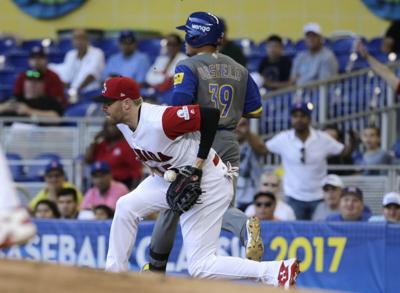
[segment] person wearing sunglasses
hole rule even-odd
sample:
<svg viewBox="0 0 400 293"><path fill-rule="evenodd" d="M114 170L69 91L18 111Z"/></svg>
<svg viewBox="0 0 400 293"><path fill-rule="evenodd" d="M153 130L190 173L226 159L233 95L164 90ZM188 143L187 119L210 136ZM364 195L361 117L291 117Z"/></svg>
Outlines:
<svg viewBox="0 0 400 293"><path fill-rule="evenodd" d="M62 116L66 102L64 95L64 86L58 75L47 67L47 56L43 48L39 46L34 46L30 52L28 61L29 65L29 69L19 74L14 85L13 96L9 98L6 102L0 104L0 115L5 116L44 117L55 118Z"/></svg>
<svg viewBox="0 0 400 293"><path fill-rule="evenodd" d="M348 148L341 143L337 141L323 131L315 129L311 126L311 121L313 104L304 102L297 102L290 107L291 121L292 129L279 133L266 142L264 154L270 152L281 156L284 171L283 182L283 192L287 202L293 209L298 220L310 220L317 206L323 199L322 181L327 174L327 158L334 155L343 155L347 154Z"/></svg>
<svg viewBox="0 0 400 293"><path fill-rule="evenodd" d="M274 212L276 207L276 196L271 192L264 192L260 191L254 195L254 200L253 200L255 208L255 215L260 221L265 220L280 220L274 216Z"/></svg>

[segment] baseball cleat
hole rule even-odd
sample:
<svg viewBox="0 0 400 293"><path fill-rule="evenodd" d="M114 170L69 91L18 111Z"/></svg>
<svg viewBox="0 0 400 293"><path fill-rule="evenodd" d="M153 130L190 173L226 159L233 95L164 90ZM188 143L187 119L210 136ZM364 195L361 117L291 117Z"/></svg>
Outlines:
<svg viewBox="0 0 400 293"><path fill-rule="evenodd" d="M279 265L279 269L277 277L277 286L280 287L287 289L296 287L296 280L300 272L300 262L297 258L293 258L288 260L282 261L276 265Z"/></svg>
<svg viewBox="0 0 400 293"><path fill-rule="evenodd" d="M255 217L251 217L246 221L247 237L248 237L246 247L246 258L252 260L257 261L261 261L262 258L264 253L264 245L261 236L260 223L259 219Z"/></svg>
<svg viewBox="0 0 400 293"><path fill-rule="evenodd" d="M0 211L0 248L5 248L13 245L24 244L33 237L36 233L36 229L35 225L30 222L30 217L27 211L21 208L10 211Z"/></svg>

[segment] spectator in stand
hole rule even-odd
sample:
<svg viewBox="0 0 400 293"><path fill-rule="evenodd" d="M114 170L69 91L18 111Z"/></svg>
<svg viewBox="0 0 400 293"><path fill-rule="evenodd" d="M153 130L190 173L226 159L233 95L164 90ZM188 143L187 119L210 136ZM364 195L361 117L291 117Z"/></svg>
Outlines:
<svg viewBox="0 0 400 293"><path fill-rule="evenodd" d="M280 133L276 135L266 143L264 154L271 152L281 156L284 170L283 185L284 194L287 198L287 202L293 209L298 220L310 220L317 206L322 200L323 196L322 185L323 180L327 173L327 158L332 155L345 154L347 153L345 146L335 140L323 131L317 130L311 127L311 114L313 106L309 103L299 103L293 104L291 108L291 119L292 129Z"/></svg>
<svg viewBox="0 0 400 293"><path fill-rule="evenodd" d="M119 40L119 44L120 52L116 54L111 56L107 62L105 70L104 69L103 79L114 76L124 76L129 77L137 81L141 86L145 82L146 74L149 69L151 64L149 59L147 55L137 50L137 44L135 35L133 31L129 30L125 30L120 33Z"/></svg>
<svg viewBox="0 0 400 293"><path fill-rule="evenodd" d="M88 190L85 194L83 201L81 205L81 209L91 209L98 205L106 205L115 211L117 200L122 196L128 193L129 191L126 186L122 183L113 180L108 163L101 161L96 161L91 167L91 172L93 187Z"/></svg>
<svg viewBox="0 0 400 293"><path fill-rule="evenodd" d="M81 93L102 88L101 87L102 75L105 63L105 59L103 51L90 45L88 34L84 29L75 29L73 32L72 40L74 48L67 53L63 63L59 64L51 64L51 68L58 74L69 90L70 98L70 102L77 102L77 97L79 97L79 93Z"/></svg>
<svg viewBox="0 0 400 293"><path fill-rule="evenodd" d="M274 90L289 86L290 72L292 64L291 59L283 55L284 51L284 47L283 42L281 37L277 35L270 35L267 40L267 56L262 60L258 71L264 79L264 87L267 89Z"/></svg>
<svg viewBox="0 0 400 293"><path fill-rule="evenodd" d="M365 150L363 154L361 159L355 161L355 164L360 165L367 166L380 165L384 165L391 164L392 159L388 152L380 148L380 129L375 126L367 126L362 132L361 138L364 149ZM369 170L362 172L366 175L372 175L381 174L381 171L373 170Z"/></svg>
<svg viewBox="0 0 400 293"><path fill-rule="evenodd" d="M332 156L328 157L328 165L352 165L353 163L352 152L357 148L358 144L358 140L359 140L357 135L354 131L350 130L349 135L350 139L348 148L349 148L348 154ZM344 138L343 134L336 125L327 125L324 130L330 136L340 143L344 144ZM328 173L334 173L338 175L347 175L355 173L350 170L336 170L334 171L328 171Z"/></svg>
<svg viewBox="0 0 400 293"><path fill-rule="evenodd" d="M114 214L114 210L109 207L110 206L102 205L98 205L93 208L94 213L96 221L97 220L108 220L113 218Z"/></svg>
<svg viewBox="0 0 400 293"><path fill-rule="evenodd" d="M308 23L303 28L307 50L299 53L294 60L291 73L291 82L301 86L313 81L325 80L335 76L338 72L338 63L335 56L332 51L324 46L320 25L316 23Z"/></svg>
<svg viewBox="0 0 400 293"><path fill-rule="evenodd" d="M334 214L330 215L325 219L328 221L359 221L363 222L368 221L371 215L370 213L365 213L364 210L363 193L359 188L352 186L348 186L343 189L342 194L340 201L339 208L339 213Z"/></svg>
<svg viewBox="0 0 400 293"><path fill-rule="evenodd" d="M227 34L228 32L228 28L226 23L224 19L220 17L218 17L221 23L222 29L223 33L224 32L222 40L220 45L219 52L228 56L240 64L245 67L247 62L246 58L242 51L241 47L237 45L232 41L229 39Z"/></svg>
<svg viewBox="0 0 400 293"><path fill-rule="evenodd" d="M380 222L385 221L391 223L400 223L400 193L396 192L391 192L386 194L383 198L383 215L379 216L373 216L368 220L371 222Z"/></svg>
<svg viewBox="0 0 400 293"><path fill-rule="evenodd" d="M173 85L173 79L175 71L176 63L188 57L180 51L182 47L182 38L177 34L173 33L166 36L166 44L167 50L166 54L163 54L157 57L154 64L150 68L146 75L146 83L148 84L158 92L161 93L172 89Z"/></svg>
<svg viewBox="0 0 400 293"><path fill-rule="evenodd" d="M344 185L340 177L334 174L330 174L324 178L323 182L324 202L319 203L313 215L312 220L317 221L321 221L326 219L329 215L335 214L339 212L339 208L342 191Z"/></svg>
<svg viewBox="0 0 400 293"><path fill-rule="evenodd" d="M46 166L45 171L44 177L45 183L45 187L41 190L38 193L29 203L29 209L33 210L39 201L46 199L55 202L57 201L57 194L61 189L66 188L71 188L76 190L78 201L82 201L82 195L80 191L71 183L66 181L65 173L63 167L61 163L57 161L52 161Z"/></svg>
<svg viewBox="0 0 400 293"><path fill-rule="evenodd" d="M53 118L62 116L66 102L64 95L64 85L56 73L51 70L47 67L47 57L42 47L36 46L31 49L29 57L29 70L19 74L15 83L13 96L3 103L0 104L0 115L9 116L47 117Z"/></svg>
<svg viewBox="0 0 400 293"><path fill-rule="evenodd" d="M274 216L274 212L276 207L276 198L274 194L270 192L261 192L261 191L254 195L253 205L254 203L255 209L255 217L257 217L260 221L267 220L280 220Z"/></svg>
<svg viewBox="0 0 400 293"><path fill-rule="evenodd" d="M382 78L386 80L386 82L390 85L397 95L400 95L400 79L395 75L391 69L379 61L371 55L368 52L361 42L357 42L357 50L360 55L367 60L372 69Z"/></svg>
<svg viewBox="0 0 400 293"><path fill-rule="evenodd" d="M262 167L260 164L260 156L264 147L264 143L260 137L250 131L248 120L242 117L235 130L236 136L239 143L240 151L240 158L239 175L236 190L236 206L243 211L253 202L253 198L259 186L260 173L262 172Z"/></svg>
<svg viewBox="0 0 400 293"><path fill-rule="evenodd" d="M76 219L78 216L79 207L77 194L76 189L72 188L64 188L57 192L57 206L60 213L60 217L63 219Z"/></svg>
<svg viewBox="0 0 400 293"><path fill-rule="evenodd" d="M142 165L140 161L136 159L136 156L126 141L122 136L121 132L109 121L105 120L102 130L96 135L93 142L86 151L85 158L86 164L92 164L96 161L104 161L108 163L110 167L112 176L114 180L124 183L129 189L133 189L139 184L142 179Z"/></svg>
<svg viewBox="0 0 400 293"><path fill-rule="evenodd" d="M41 219L55 219L60 218L60 214L58 210L57 205L52 201L48 200L44 199L46 200L40 200L36 205L33 213L34 217L34 218Z"/></svg>
<svg viewBox="0 0 400 293"><path fill-rule="evenodd" d="M296 220L295 214L292 208L280 198L281 196L281 181L278 175L272 173L266 172L261 175L259 189L262 192L270 192L274 194L276 198L276 205L274 213L274 217L278 218L278 219L283 221L292 220ZM255 207L253 203L252 205L248 206L245 212L246 216L251 217L255 215Z"/></svg>
<svg viewBox="0 0 400 293"><path fill-rule="evenodd" d="M394 52L398 54L400 53L400 20L395 20L397 21L393 21L387 30L383 39L381 47L381 51L387 54Z"/></svg>

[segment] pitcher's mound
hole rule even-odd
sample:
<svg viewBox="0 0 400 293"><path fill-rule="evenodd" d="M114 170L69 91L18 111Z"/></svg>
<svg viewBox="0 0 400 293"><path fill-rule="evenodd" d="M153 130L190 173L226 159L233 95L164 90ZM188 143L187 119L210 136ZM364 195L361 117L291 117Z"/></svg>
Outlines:
<svg viewBox="0 0 400 293"><path fill-rule="evenodd" d="M284 292L283 290L262 286L236 284L224 281L213 281L172 277L155 274L125 273L107 273L103 271L91 269L72 267L43 263L24 261L0 260L0 292L9 293L41 293L46 292L69 293L73 292L82 293L128 293L133 292L148 293L156 293L160 292L175 293L185 292L196 293L221 293L225 292L234 293L265 293ZM303 290L299 290L296 292L308 292Z"/></svg>

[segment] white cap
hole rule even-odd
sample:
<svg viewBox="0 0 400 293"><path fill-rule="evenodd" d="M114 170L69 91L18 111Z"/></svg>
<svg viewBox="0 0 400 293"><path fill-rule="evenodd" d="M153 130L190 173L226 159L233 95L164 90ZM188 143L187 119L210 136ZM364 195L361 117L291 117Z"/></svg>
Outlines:
<svg viewBox="0 0 400 293"><path fill-rule="evenodd" d="M316 34L321 35L322 31L320 25L317 23L306 23L308 24L304 25L303 30L304 34L307 34L308 32L312 32Z"/></svg>
<svg viewBox="0 0 400 293"><path fill-rule="evenodd" d="M395 204L400 206L400 194L397 192L390 192L385 195L383 199L383 206L386 206L390 204Z"/></svg>
<svg viewBox="0 0 400 293"><path fill-rule="evenodd" d="M328 174L323 180L323 185L321 186L331 185L331 186L343 188L344 186L343 182L339 176L334 174Z"/></svg>

